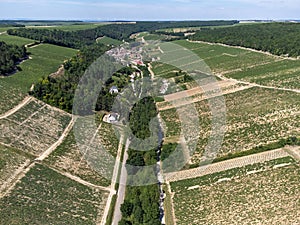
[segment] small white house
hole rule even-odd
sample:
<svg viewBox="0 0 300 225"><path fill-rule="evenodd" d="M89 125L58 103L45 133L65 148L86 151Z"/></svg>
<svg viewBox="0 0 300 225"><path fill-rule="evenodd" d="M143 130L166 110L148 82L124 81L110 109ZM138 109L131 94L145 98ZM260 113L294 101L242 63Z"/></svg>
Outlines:
<svg viewBox="0 0 300 225"><path fill-rule="evenodd" d="M111 87L109 92L111 93L109 94L118 94L119 92L118 87L114 86Z"/></svg>
<svg viewBox="0 0 300 225"><path fill-rule="evenodd" d="M119 121L120 117L121 116L117 113L111 113L109 114L104 116L103 121L109 123L117 123Z"/></svg>

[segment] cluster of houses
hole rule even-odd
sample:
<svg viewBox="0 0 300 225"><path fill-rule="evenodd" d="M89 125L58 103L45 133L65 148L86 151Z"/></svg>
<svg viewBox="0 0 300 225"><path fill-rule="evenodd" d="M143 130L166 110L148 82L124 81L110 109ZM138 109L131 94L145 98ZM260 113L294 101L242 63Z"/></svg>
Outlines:
<svg viewBox="0 0 300 225"><path fill-rule="evenodd" d="M142 53L143 51L142 47L136 47L128 49L124 47L118 47L120 48L115 48L107 52L107 54L111 56L117 60L119 62L120 62L124 65L130 65L128 64L137 65L144 65Z"/></svg>

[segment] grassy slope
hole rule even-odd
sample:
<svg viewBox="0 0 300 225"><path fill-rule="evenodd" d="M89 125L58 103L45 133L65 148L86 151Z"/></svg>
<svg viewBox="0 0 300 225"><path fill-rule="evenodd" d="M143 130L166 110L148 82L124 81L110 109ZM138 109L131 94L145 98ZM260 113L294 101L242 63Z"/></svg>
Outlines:
<svg viewBox="0 0 300 225"><path fill-rule="evenodd" d="M1 35L0 36L0 41L3 41L7 43L8 44L20 45L24 45L29 44L35 42L34 40L29 39L21 37L8 35L7 34L3 34Z"/></svg>

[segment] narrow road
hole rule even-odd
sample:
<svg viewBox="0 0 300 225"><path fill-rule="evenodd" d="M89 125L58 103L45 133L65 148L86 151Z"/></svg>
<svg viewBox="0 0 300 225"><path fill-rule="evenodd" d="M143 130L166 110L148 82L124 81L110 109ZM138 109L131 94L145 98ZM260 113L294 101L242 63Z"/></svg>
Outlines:
<svg viewBox="0 0 300 225"><path fill-rule="evenodd" d="M16 170L13 173L3 184L0 188L0 198L4 197L15 185L26 173L24 172L26 168L30 165L31 161L28 159Z"/></svg>
<svg viewBox="0 0 300 225"><path fill-rule="evenodd" d="M111 191L111 188L109 187L104 187L96 185L93 184L84 180L79 177L78 177L66 172L63 172L52 167L48 167L58 173L75 181L85 186L92 188L94 188L109 192Z"/></svg>
<svg viewBox="0 0 300 225"><path fill-rule="evenodd" d="M128 158L128 156L127 152L129 147L130 142L127 138L127 140L124 152L124 157L123 159L121 173L119 183L119 188L117 196L117 199L115 207L113 220L112 225L118 225L119 222L122 218L121 210L120 209L122 204L123 204L125 197L126 188L127 180L127 171L125 165L126 167L126 162Z"/></svg>
<svg viewBox="0 0 300 225"><path fill-rule="evenodd" d="M74 125L76 121L77 117L73 116L69 124L64 131L60 137L57 142L56 142L51 146L36 159L38 161L42 161L46 159L63 141L65 138L70 132Z"/></svg>
<svg viewBox="0 0 300 225"><path fill-rule="evenodd" d="M148 68L147 66L149 73L150 71L151 77L152 82L153 81L155 76L154 72L153 72L151 63L148 63Z"/></svg>
<svg viewBox="0 0 300 225"><path fill-rule="evenodd" d="M21 103L12 109L8 111L2 115L1 114L0 119L4 119L8 117L16 112L31 101L33 98L29 96L27 96Z"/></svg>
<svg viewBox="0 0 300 225"><path fill-rule="evenodd" d="M111 189L107 201L103 214L102 219L100 224L103 225L105 225L111 204L112 198L116 193L115 189L116 181L117 183L118 174L121 162L121 157L123 146L124 139L124 135L122 134L119 142L117 155L116 162L114 168L110 189Z"/></svg>
<svg viewBox="0 0 300 225"><path fill-rule="evenodd" d="M286 152L292 156L295 160L300 161L300 147L298 146L289 146L285 148Z"/></svg>

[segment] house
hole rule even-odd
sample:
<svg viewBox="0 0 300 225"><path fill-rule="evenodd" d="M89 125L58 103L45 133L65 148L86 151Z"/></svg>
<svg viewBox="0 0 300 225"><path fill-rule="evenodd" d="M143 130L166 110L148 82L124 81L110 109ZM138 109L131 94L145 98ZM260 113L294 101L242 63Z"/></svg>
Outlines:
<svg viewBox="0 0 300 225"><path fill-rule="evenodd" d="M113 85L110 89L109 93L112 94L118 94L119 92L118 87L114 86Z"/></svg>
<svg viewBox="0 0 300 225"><path fill-rule="evenodd" d="M109 114L104 116L103 121L107 123L117 123L119 121L120 117L121 116L117 113L111 113Z"/></svg>

